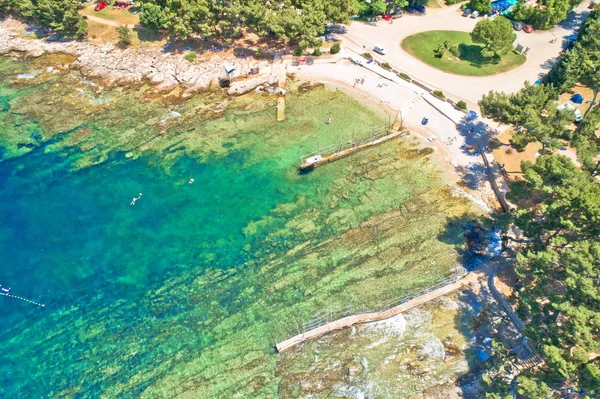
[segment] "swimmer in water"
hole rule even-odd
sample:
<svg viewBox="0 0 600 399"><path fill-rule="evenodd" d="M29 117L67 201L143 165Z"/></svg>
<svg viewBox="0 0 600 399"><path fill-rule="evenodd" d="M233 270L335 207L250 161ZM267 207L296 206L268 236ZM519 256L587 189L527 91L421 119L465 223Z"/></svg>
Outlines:
<svg viewBox="0 0 600 399"><path fill-rule="evenodd" d="M190 184L194 183L195 180L192 178L191 177L188 183Z"/></svg>
<svg viewBox="0 0 600 399"><path fill-rule="evenodd" d="M136 201L140 199L142 195L142 192L141 194L140 192L138 197L135 197L133 198L131 203L130 204L131 206L135 205Z"/></svg>

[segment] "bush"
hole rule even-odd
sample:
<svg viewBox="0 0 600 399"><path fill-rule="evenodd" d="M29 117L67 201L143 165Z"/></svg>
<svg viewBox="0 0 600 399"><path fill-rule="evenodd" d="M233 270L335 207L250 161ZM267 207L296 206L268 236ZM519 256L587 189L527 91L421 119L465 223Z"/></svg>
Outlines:
<svg viewBox="0 0 600 399"><path fill-rule="evenodd" d="M451 5L459 3L463 1L464 0L445 0L446 5Z"/></svg>
<svg viewBox="0 0 600 399"><path fill-rule="evenodd" d="M321 50L318 46L317 48L315 48L312 54L314 56L321 56L322 54Z"/></svg>
<svg viewBox="0 0 600 399"><path fill-rule="evenodd" d="M259 59L263 57L264 55L261 49L260 48L254 51L256 52L254 54L255 58Z"/></svg>
<svg viewBox="0 0 600 399"><path fill-rule="evenodd" d="M505 150L506 154L510 154L509 155L513 153L513 149L511 148L509 148Z"/></svg>
<svg viewBox="0 0 600 399"><path fill-rule="evenodd" d="M323 39L321 38L315 38L315 39L311 41L311 46L314 47L321 47L323 43Z"/></svg>
<svg viewBox="0 0 600 399"><path fill-rule="evenodd" d="M445 96L442 91L438 90L434 90L433 93L436 96L442 99L445 99Z"/></svg>
<svg viewBox="0 0 600 399"><path fill-rule="evenodd" d="M294 56L302 56L303 54L303 50L302 48L298 48L294 50L293 55Z"/></svg>
<svg viewBox="0 0 600 399"><path fill-rule="evenodd" d="M340 44L338 43L334 43L330 49L330 53L332 54L336 54L340 52L341 48Z"/></svg>
<svg viewBox="0 0 600 399"><path fill-rule="evenodd" d="M195 58L196 60L197 55L194 51L190 52L184 56L185 59L190 62L194 62Z"/></svg>
<svg viewBox="0 0 600 399"><path fill-rule="evenodd" d="M461 53L460 49L458 45L452 45L449 50L452 55L458 58L460 57Z"/></svg>
<svg viewBox="0 0 600 399"><path fill-rule="evenodd" d="M372 55L369 53L365 53L361 54L364 55L362 56L368 59L373 59Z"/></svg>
<svg viewBox="0 0 600 399"><path fill-rule="evenodd" d="M399 75L406 80L411 81L411 80L410 76L405 73L401 72L400 71Z"/></svg>
<svg viewBox="0 0 600 399"><path fill-rule="evenodd" d="M467 105L465 101L462 100L457 103L458 108L462 109L463 110L467 110Z"/></svg>
<svg viewBox="0 0 600 399"><path fill-rule="evenodd" d="M388 70L390 70L393 68L386 62L379 64L384 68Z"/></svg>
<svg viewBox="0 0 600 399"><path fill-rule="evenodd" d="M127 26L123 25L117 27L116 30L118 34L119 38L118 46L121 48L125 48L131 45L132 40L131 37L131 32L130 30Z"/></svg>

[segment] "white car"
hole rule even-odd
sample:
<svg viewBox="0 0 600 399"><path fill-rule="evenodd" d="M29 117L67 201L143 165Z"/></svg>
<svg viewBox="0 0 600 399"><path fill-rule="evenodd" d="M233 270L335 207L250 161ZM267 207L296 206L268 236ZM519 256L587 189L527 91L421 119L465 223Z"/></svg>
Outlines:
<svg viewBox="0 0 600 399"><path fill-rule="evenodd" d="M471 18L476 18L481 14L477 11L473 11L472 15L471 13Z"/></svg>

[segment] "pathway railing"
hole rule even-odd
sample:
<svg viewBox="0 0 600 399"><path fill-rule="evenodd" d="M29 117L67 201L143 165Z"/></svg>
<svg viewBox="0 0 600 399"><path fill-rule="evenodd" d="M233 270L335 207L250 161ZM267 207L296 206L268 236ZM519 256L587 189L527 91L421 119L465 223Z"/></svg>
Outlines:
<svg viewBox="0 0 600 399"><path fill-rule="evenodd" d="M431 286L421 288L409 293L404 294L397 297L390 298L388 297L379 299L378 303L360 304L356 301L352 304L340 308L324 310L311 319L297 326L298 334L302 334L337 320L347 317L362 314L385 312L390 309L433 291L454 283L461 279L466 273L466 271L462 273L457 273L450 277L443 278Z"/></svg>
<svg viewBox="0 0 600 399"><path fill-rule="evenodd" d="M338 154L344 151L352 149L363 145L372 143L390 134L391 132L391 126L385 125L383 126L373 127L370 135L360 138L355 138L353 135L350 140L343 142L342 141L322 147L318 145L315 151L305 154L301 150L300 157L300 163L303 163L306 159L311 158L316 156L320 156L324 158L331 155Z"/></svg>

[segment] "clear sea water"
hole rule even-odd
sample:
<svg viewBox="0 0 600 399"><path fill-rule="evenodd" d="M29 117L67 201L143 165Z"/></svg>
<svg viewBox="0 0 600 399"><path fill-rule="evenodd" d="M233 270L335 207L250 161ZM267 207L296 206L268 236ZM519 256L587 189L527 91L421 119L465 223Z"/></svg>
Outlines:
<svg viewBox="0 0 600 399"><path fill-rule="evenodd" d="M218 94L200 95L185 103L150 100L143 90L103 90L77 76L47 70L57 59L22 62L0 59L0 284L12 287L12 293L46 304L44 308L0 296L0 398L239 398L286 397L280 392L282 355L277 355L272 346L296 331L295 323L309 318L322 309L409 291L450 273L456 263L461 232L447 223L472 211L470 203L452 195L435 160L409 139L386 144L300 176L296 170L301 146L305 151L384 123L388 117L336 91L318 88L290 93L286 123L275 123L275 97L253 95L233 100ZM331 126L324 123L330 111L335 117ZM175 108L182 118L168 117ZM129 203L141 193L134 207Z"/></svg>

